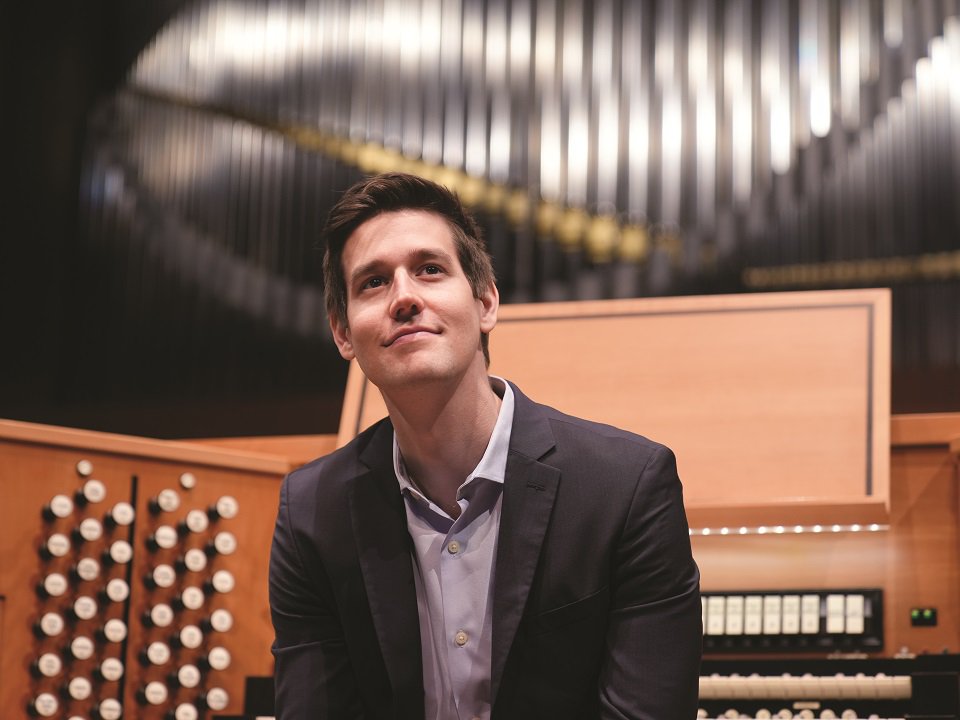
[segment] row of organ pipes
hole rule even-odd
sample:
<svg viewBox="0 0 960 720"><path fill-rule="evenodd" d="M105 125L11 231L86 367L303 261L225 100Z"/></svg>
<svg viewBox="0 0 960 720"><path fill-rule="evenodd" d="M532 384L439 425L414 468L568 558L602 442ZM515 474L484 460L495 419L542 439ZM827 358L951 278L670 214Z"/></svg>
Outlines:
<svg viewBox="0 0 960 720"><path fill-rule="evenodd" d="M326 332L315 243L325 214L338 192L369 171L400 168L424 173L454 186L481 214L505 300L529 301L895 284L895 366L907 368L960 365L960 257L954 252L960 209L951 199L960 177L960 91L951 79L960 60L960 20L957 1L847 0L580 2L537 0L388 0L364 2L207 0L190 4L145 47L124 85L91 121L81 191L81 221L87 251L121 268L102 313L117 316L116 305L160 314L183 346L202 341L210 315L236 315L256 331L332 347Z"/></svg>

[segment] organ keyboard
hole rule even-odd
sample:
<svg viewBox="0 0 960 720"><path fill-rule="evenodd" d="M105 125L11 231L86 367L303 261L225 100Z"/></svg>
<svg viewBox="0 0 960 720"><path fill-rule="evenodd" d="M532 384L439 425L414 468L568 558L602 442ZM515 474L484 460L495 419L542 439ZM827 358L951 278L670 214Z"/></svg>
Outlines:
<svg viewBox="0 0 960 720"><path fill-rule="evenodd" d="M868 658L739 659L735 660L705 659L702 667L698 718L705 720L884 720L960 720L960 655L943 654L892 659ZM271 677L248 677L245 684L244 715L232 716L238 720L262 720L273 716L273 685Z"/></svg>
<svg viewBox="0 0 960 720"><path fill-rule="evenodd" d="M725 660L707 659L703 662L700 681L700 718L781 718L862 720L897 719L957 719L960 715L960 655L925 655L911 658L883 659L878 658Z"/></svg>

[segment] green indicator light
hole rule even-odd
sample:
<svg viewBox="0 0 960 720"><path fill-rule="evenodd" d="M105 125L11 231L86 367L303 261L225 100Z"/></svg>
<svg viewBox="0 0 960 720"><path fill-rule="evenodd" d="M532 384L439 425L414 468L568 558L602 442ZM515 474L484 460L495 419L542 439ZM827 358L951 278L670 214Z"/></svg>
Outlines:
<svg viewBox="0 0 960 720"><path fill-rule="evenodd" d="M919 618L920 614L920 611L916 609L912 609L914 610L911 610L911 617L914 618Z"/></svg>
<svg viewBox="0 0 960 720"><path fill-rule="evenodd" d="M932 610L926 608L923 612L925 618L929 618L932 617Z"/></svg>

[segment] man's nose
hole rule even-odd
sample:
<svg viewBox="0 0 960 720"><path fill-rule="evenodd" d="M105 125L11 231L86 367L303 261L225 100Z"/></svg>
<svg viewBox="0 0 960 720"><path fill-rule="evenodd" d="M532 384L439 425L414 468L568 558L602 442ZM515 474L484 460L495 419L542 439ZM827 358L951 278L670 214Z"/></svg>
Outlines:
<svg viewBox="0 0 960 720"><path fill-rule="evenodd" d="M391 300L390 313L391 317L398 321L408 320L421 312L423 305L413 279L403 272L398 272L392 282L393 296Z"/></svg>

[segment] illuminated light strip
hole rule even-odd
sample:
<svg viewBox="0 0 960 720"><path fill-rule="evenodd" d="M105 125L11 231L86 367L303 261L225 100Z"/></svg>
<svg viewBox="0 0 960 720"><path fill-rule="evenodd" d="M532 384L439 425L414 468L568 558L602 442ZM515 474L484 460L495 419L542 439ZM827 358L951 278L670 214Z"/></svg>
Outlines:
<svg viewBox="0 0 960 720"><path fill-rule="evenodd" d="M751 527L743 526L729 526L714 528L691 528L689 532L690 536L734 536L757 535L789 535L806 534L875 532L888 531L891 527L887 524L862 524L854 523L852 524L775 525L767 525Z"/></svg>
<svg viewBox="0 0 960 720"><path fill-rule="evenodd" d="M508 186L470 175L461 170L408 157L397 151L375 143L357 142L303 125L282 125L217 104L197 102L182 95L129 85L125 90L137 96L243 122L280 135L302 148L322 153L370 174L391 171L399 171L417 175L446 186L456 192L467 206L503 215L516 227L533 221L539 233L552 239L566 250L584 249L593 262L608 262L615 259L641 264L655 248L661 250L678 262L682 248L681 238L675 228L622 222L613 214L591 214L584 209L546 200L533 200L525 189ZM705 253L704 261L710 262L712 257Z"/></svg>
<svg viewBox="0 0 960 720"><path fill-rule="evenodd" d="M872 285L916 281L936 281L960 278L960 251L954 251L907 257L879 258L811 264L746 268L741 275L745 286L752 289L784 288L789 287L821 287L833 285L868 284Z"/></svg>

